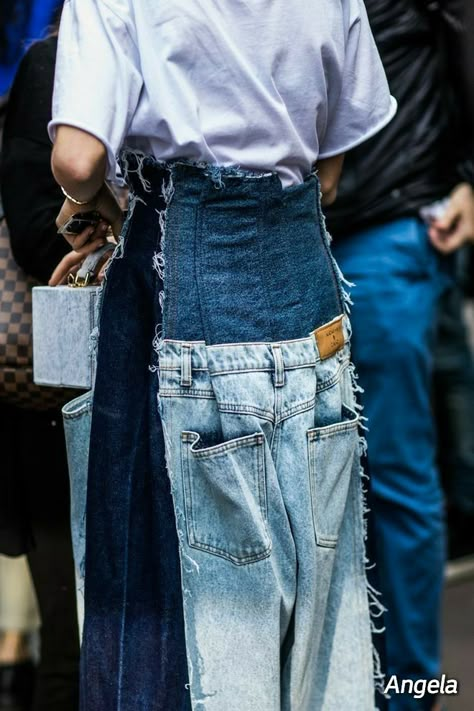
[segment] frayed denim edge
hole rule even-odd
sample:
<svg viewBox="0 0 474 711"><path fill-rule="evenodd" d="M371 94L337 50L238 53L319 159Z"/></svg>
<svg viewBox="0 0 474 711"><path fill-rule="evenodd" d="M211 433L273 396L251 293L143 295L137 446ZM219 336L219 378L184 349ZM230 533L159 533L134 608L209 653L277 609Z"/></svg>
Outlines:
<svg viewBox="0 0 474 711"><path fill-rule="evenodd" d="M159 300L162 322L156 325L152 346L159 359L163 341L164 327L164 309L166 296L164 287L166 266L164 254L168 209L174 196L173 173L173 164L157 163L165 173L161 188L161 194L164 201L164 208L160 210L156 209L161 233L161 241L159 250L153 255L151 267L156 271L163 283L163 288L159 294ZM188 651L190 646L186 643L186 652L189 681L185 687L189 691L193 709L197 711L202 708L206 700L214 696L216 692L207 694L202 691L200 684L204 671L204 660L199 657L196 679L193 661ZM187 572L200 573L199 565L184 551L185 527L184 513L175 505L175 516L181 566ZM137 174L145 193L151 192L151 186L143 174L143 167L148 157L138 153L133 153L134 159L137 163L137 167L132 170L127 156L133 152L129 152L122 154L122 164L125 179L132 172ZM161 417L165 448L165 455L167 471L175 503L177 482L171 464L171 454L170 439L163 416ZM183 607L184 618L188 620L192 617L191 592L182 585ZM156 374L158 381L157 408L162 416L162 403L159 392L159 365L152 364L148 367L152 373ZM185 635L188 635L192 625L185 625ZM196 687L200 690L197 695L193 691ZM143 198L135 198L144 203Z"/></svg>
<svg viewBox="0 0 474 711"><path fill-rule="evenodd" d="M117 245L105 268L103 281L97 290L95 309L95 326L90 336L89 346L91 357L94 363L97 363L98 346L100 337L100 318L106 285L107 279L107 275L113 261L124 258L124 248L137 201L142 201L140 197L132 194L129 201L127 216L122 228ZM118 676L118 684L117 711L120 711L122 704L122 691L124 667L123 662L123 651L125 635L125 614L122 614L120 638L120 652ZM126 583L128 575L128 541L126 547L127 552L126 557L126 568L124 578L123 600L122 611L126 610L127 587ZM95 381L97 370L95 367L91 391L92 399L93 404ZM86 560L80 561L81 569L85 572Z"/></svg>
<svg viewBox="0 0 474 711"><path fill-rule="evenodd" d="M380 634L385 631L385 627L377 627L377 621L387 610L379 599L382 593L373 587L368 580L367 571L375 568L376 563L370 561L365 550L364 556L365 580L369 607L371 634ZM364 542L367 541L368 531L367 515L370 511L367 502L367 489L364 485L364 480L370 479L362 464L362 459L367 453L368 448L366 437L362 434L359 438L359 447L361 491L362 524L364 536ZM368 431L366 424L367 418L362 415L363 407L357 397L365 391L358 382L358 375L354 364L351 360L349 368L354 399L354 407L359 415L361 431ZM383 670L379 653L372 642L373 666L373 677L375 689L381 693L384 698L391 699L390 695L385 692L386 675ZM346 280L338 264L330 251L332 260L341 285L341 293L350 328L350 308L353 304L350 295L344 287L352 288L356 285ZM328 231L324 214L321 207L322 201L322 193L320 189L319 198L319 214L321 230L329 248L333 239Z"/></svg>
<svg viewBox="0 0 474 711"><path fill-rule="evenodd" d="M160 251L153 256L152 267L165 282L165 267L164 250L168 210L174 195L173 166L181 164L191 165L208 170L208 174L217 189L222 188L224 176L244 176L263 177L264 174L254 174L236 167L227 167L213 166L206 163L179 160L174 162L153 161L169 174L163 180L161 192L165 203L165 208L157 211L161 232L161 242ZM384 633L385 627L378 628L376 621L387 611L380 599L381 593L372 586L365 575L366 588L368 599L371 634ZM127 151L122 156L124 177L133 172L138 175L145 192L151 192L151 186L142 173L143 166L149 157L144 154ZM184 525L184 513L175 507L175 512L181 564L185 570L187 565L192 566L186 572L199 573L199 565L188 554L184 553L183 542L185 536ZM391 698L385 691L385 674L382 669L380 655L372 642L374 687L386 698ZM368 420L362 415L363 407L358 400L358 394L363 393L363 388L359 385L355 365L351 362L349 366L355 407L359 414L362 430L368 430L364 423ZM202 691L197 699L193 693L194 669L190 654L187 654L189 681L187 687L190 691L193 707L198 711L214 693L207 694ZM365 542L367 538L367 515L370 511L367 502L367 491L363 481L369 477L360 463L362 528ZM341 293L345 310L349 320L352 301L344 286L351 288L355 285L345 279L338 264L331 253L331 257L341 285ZM162 417L162 424L165 443L165 453L172 492L176 491L177 481L171 466L171 441ZM322 233L329 247L332 239L327 229L325 217L321 207L322 194L320 187L318 211ZM159 357L163 342L163 322L157 325L153 346L154 350ZM192 615L189 600L191 593L183 587L183 608L185 619ZM145 202L134 194L122 235L126 234L136 201ZM360 461L367 451L367 440L362 434L359 438L359 455ZM110 261L123 257L123 240L121 239ZM377 564L371 563L365 551L363 562L365 572ZM136 169L131 170L127 157L131 153L138 162ZM159 295L162 318L164 313L165 289ZM105 285L106 274L98 295L97 308L99 313L102 291ZM99 334L98 327L94 331L91 340L95 349ZM159 366L150 364L150 370L159 376ZM158 408L162 415L162 402L158 388ZM199 659L199 679L203 673L203 660Z"/></svg>

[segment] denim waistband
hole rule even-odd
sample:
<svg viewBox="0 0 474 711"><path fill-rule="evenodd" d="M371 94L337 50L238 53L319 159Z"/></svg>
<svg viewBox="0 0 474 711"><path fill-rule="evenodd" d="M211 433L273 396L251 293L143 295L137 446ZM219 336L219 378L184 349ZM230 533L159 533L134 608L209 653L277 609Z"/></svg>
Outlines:
<svg viewBox="0 0 474 711"><path fill-rule="evenodd" d="M203 164L194 165L183 162L161 163L149 156L127 153L122 158L123 170L135 196L138 212L151 214L155 220L146 228L161 234L161 242L153 259L153 265L163 283L159 300L163 310L160 339L184 341L205 341L207 345L227 343L270 343L302 338L345 312L339 275L331 255L320 202L318 180L313 174L302 183L284 188L277 173L255 174L248 170ZM137 224L133 239L141 241L145 238Z"/></svg>
<svg viewBox="0 0 474 711"><path fill-rule="evenodd" d="M174 189L179 191L181 185L191 199L219 198L215 191L225 187L227 191L247 189L250 193L258 185L259 196L277 197L283 194L289 195L300 190L309 182L319 188L319 181L316 173L310 173L303 183L284 189L277 171L257 172L235 166L214 166L207 163L195 163L184 160L176 160L169 162L160 161L150 155L144 155L130 151L124 151L120 157L121 168L135 194L149 202L154 198L159 201L162 196L162 181L172 175Z"/></svg>
<svg viewBox="0 0 474 711"><path fill-rule="evenodd" d="M240 372L260 370L273 371L277 360L284 370L310 367L324 359L320 354L317 341L314 335L300 339L268 343L247 343L208 345L203 341L189 342L165 339L160 348L160 370L174 370L178 371L189 368L193 371L209 371L214 374L230 372ZM338 353L345 355L349 353L350 325L347 316L343 316L344 347Z"/></svg>

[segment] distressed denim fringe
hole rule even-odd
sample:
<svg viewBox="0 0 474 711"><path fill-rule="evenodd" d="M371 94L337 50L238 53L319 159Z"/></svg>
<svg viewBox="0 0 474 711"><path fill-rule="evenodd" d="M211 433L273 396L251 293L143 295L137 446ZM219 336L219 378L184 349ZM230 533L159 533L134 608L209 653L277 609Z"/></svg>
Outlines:
<svg viewBox="0 0 474 711"><path fill-rule="evenodd" d="M165 205L163 210L157 210L161 232L161 250L154 255L152 265L164 283L166 266L164 255L168 209L174 195L173 174L173 163L157 162L168 173L163 182L161 190ZM225 168L198 162L177 161L177 163L187 163L204 169L212 180L217 190L222 188L226 176L252 175L247 171L243 171L238 167ZM386 610L380 599L381 593L372 586L366 577L366 589L368 598L371 626L371 632L375 634L384 632L385 628L377 626L376 620L381 617ZM176 510L177 533L180 543L180 554L183 565L188 572L199 574L199 565L188 555L183 552L183 544L185 534L184 513L180 510ZM374 687L386 698L391 698L385 692L385 675L382 668L379 654L374 644L372 646ZM361 420L361 430L367 430L366 419L362 414L363 408L357 396L364 392L359 384L355 367L352 362L349 367L355 404ZM122 159L125 173L136 172L145 191L151 193L151 184L143 177L142 168L146 155L134 153L138 165L132 172L125 153ZM370 510L367 504L367 490L363 483L368 477L361 462L360 468L361 488L362 522L365 542L367 538L367 515ZM347 316L350 317L350 308L353 303L349 294L344 287L350 288L355 285L345 279L336 261L331 257L341 285L341 294ZM166 458L171 487L175 492L177 484L176 476L169 466L171 447L169 435L163 420L162 424L165 442ZM163 323L157 324L153 347L159 359L164 336ZM319 214L321 230L329 249L332 240L326 226L326 221L321 208L321 192L319 198ZM183 604L185 617L192 616L191 594L189 590L183 588ZM200 690L198 699L191 693L193 708L199 709L212 696ZM367 452L367 443L364 435L359 437L359 455L361 460ZM193 688L195 670L192 661L188 656L189 688ZM121 238L112 259L123 257L123 238ZM365 552L363 561L366 572L375 567ZM159 295L162 318L166 293L162 290ZM198 659L198 681L203 671L203 660ZM98 328L90 339L96 344L98 336ZM150 370L158 374L158 366L150 364ZM129 207L128 221L133 213L134 204ZM158 408L162 410L158 386ZM127 222L121 234L127 234ZM253 177L263 177L263 174L257 174ZM142 200L134 196L132 200ZM99 309L101 299L97 299Z"/></svg>
<svg viewBox="0 0 474 711"><path fill-rule="evenodd" d="M385 632L385 627L378 627L377 620L387 611L380 599L382 593L371 585L366 574L366 588L368 597L371 627L372 634L379 634ZM367 516L370 512L367 502L367 490L364 480L368 480L369 476L364 469L362 461L368 450L366 437L362 433L359 439L359 456L361 461L360 468L362 508L362 519L364 535L364 541L367 541L368 532L367 523ZM362 415L363 409L359 397L364 391L358 382L358 377L354 363L350 362L349 369L354 397L354 406L360 416L360 430L368 431L366 424L367 418ZM374 683L376 689L386 698L391 698L385 691L385 674L383 670L379 653L374 644L372 643ZM352 288L356 285L346 280L337 262L331 255L335 269L341 283L341 293L347 316L350 317L350 308L353 304L351 297L344 287ZM322 201L322 194L320 190L319 201L319 211L321 230L329 248L332 241L332 238L327 229L326 220L321 207ZM365 551L364 558L364 564L366 572L375 568L376 562L371 562Z"/></svg>

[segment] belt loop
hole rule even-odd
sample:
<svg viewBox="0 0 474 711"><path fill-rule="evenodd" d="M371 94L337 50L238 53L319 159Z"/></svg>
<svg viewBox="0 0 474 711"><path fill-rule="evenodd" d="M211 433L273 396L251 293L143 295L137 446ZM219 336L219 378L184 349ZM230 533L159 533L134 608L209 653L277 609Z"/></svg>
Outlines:
<svg viewBox="0 0 474 711"><path fill-rule="evenodd" d="M181 387L192 387L192 346L189 344L181 344Z"/></svg>
<svg viewBox="0 0 474 711"><path fill-rule="evenodd" d="M275 387L280 387L284 386L285 382L285 376L284 363L280 345L272 345L272 348L274 360L274 383Z"/></svg>

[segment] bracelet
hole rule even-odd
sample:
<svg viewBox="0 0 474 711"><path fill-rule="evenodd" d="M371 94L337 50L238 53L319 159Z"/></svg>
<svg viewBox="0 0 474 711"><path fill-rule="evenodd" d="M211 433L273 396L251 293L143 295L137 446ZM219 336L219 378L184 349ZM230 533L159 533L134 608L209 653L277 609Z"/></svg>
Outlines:
<svg viewBox="0 0 474 711"><path fill-rule="evenodd" d="M88 205L94 202L98 194L97 192L90 200L82 201L80 201L68 194L64 187L60 186L62 192L65 197L70 201L76 205L81 206Z"/></svg>

